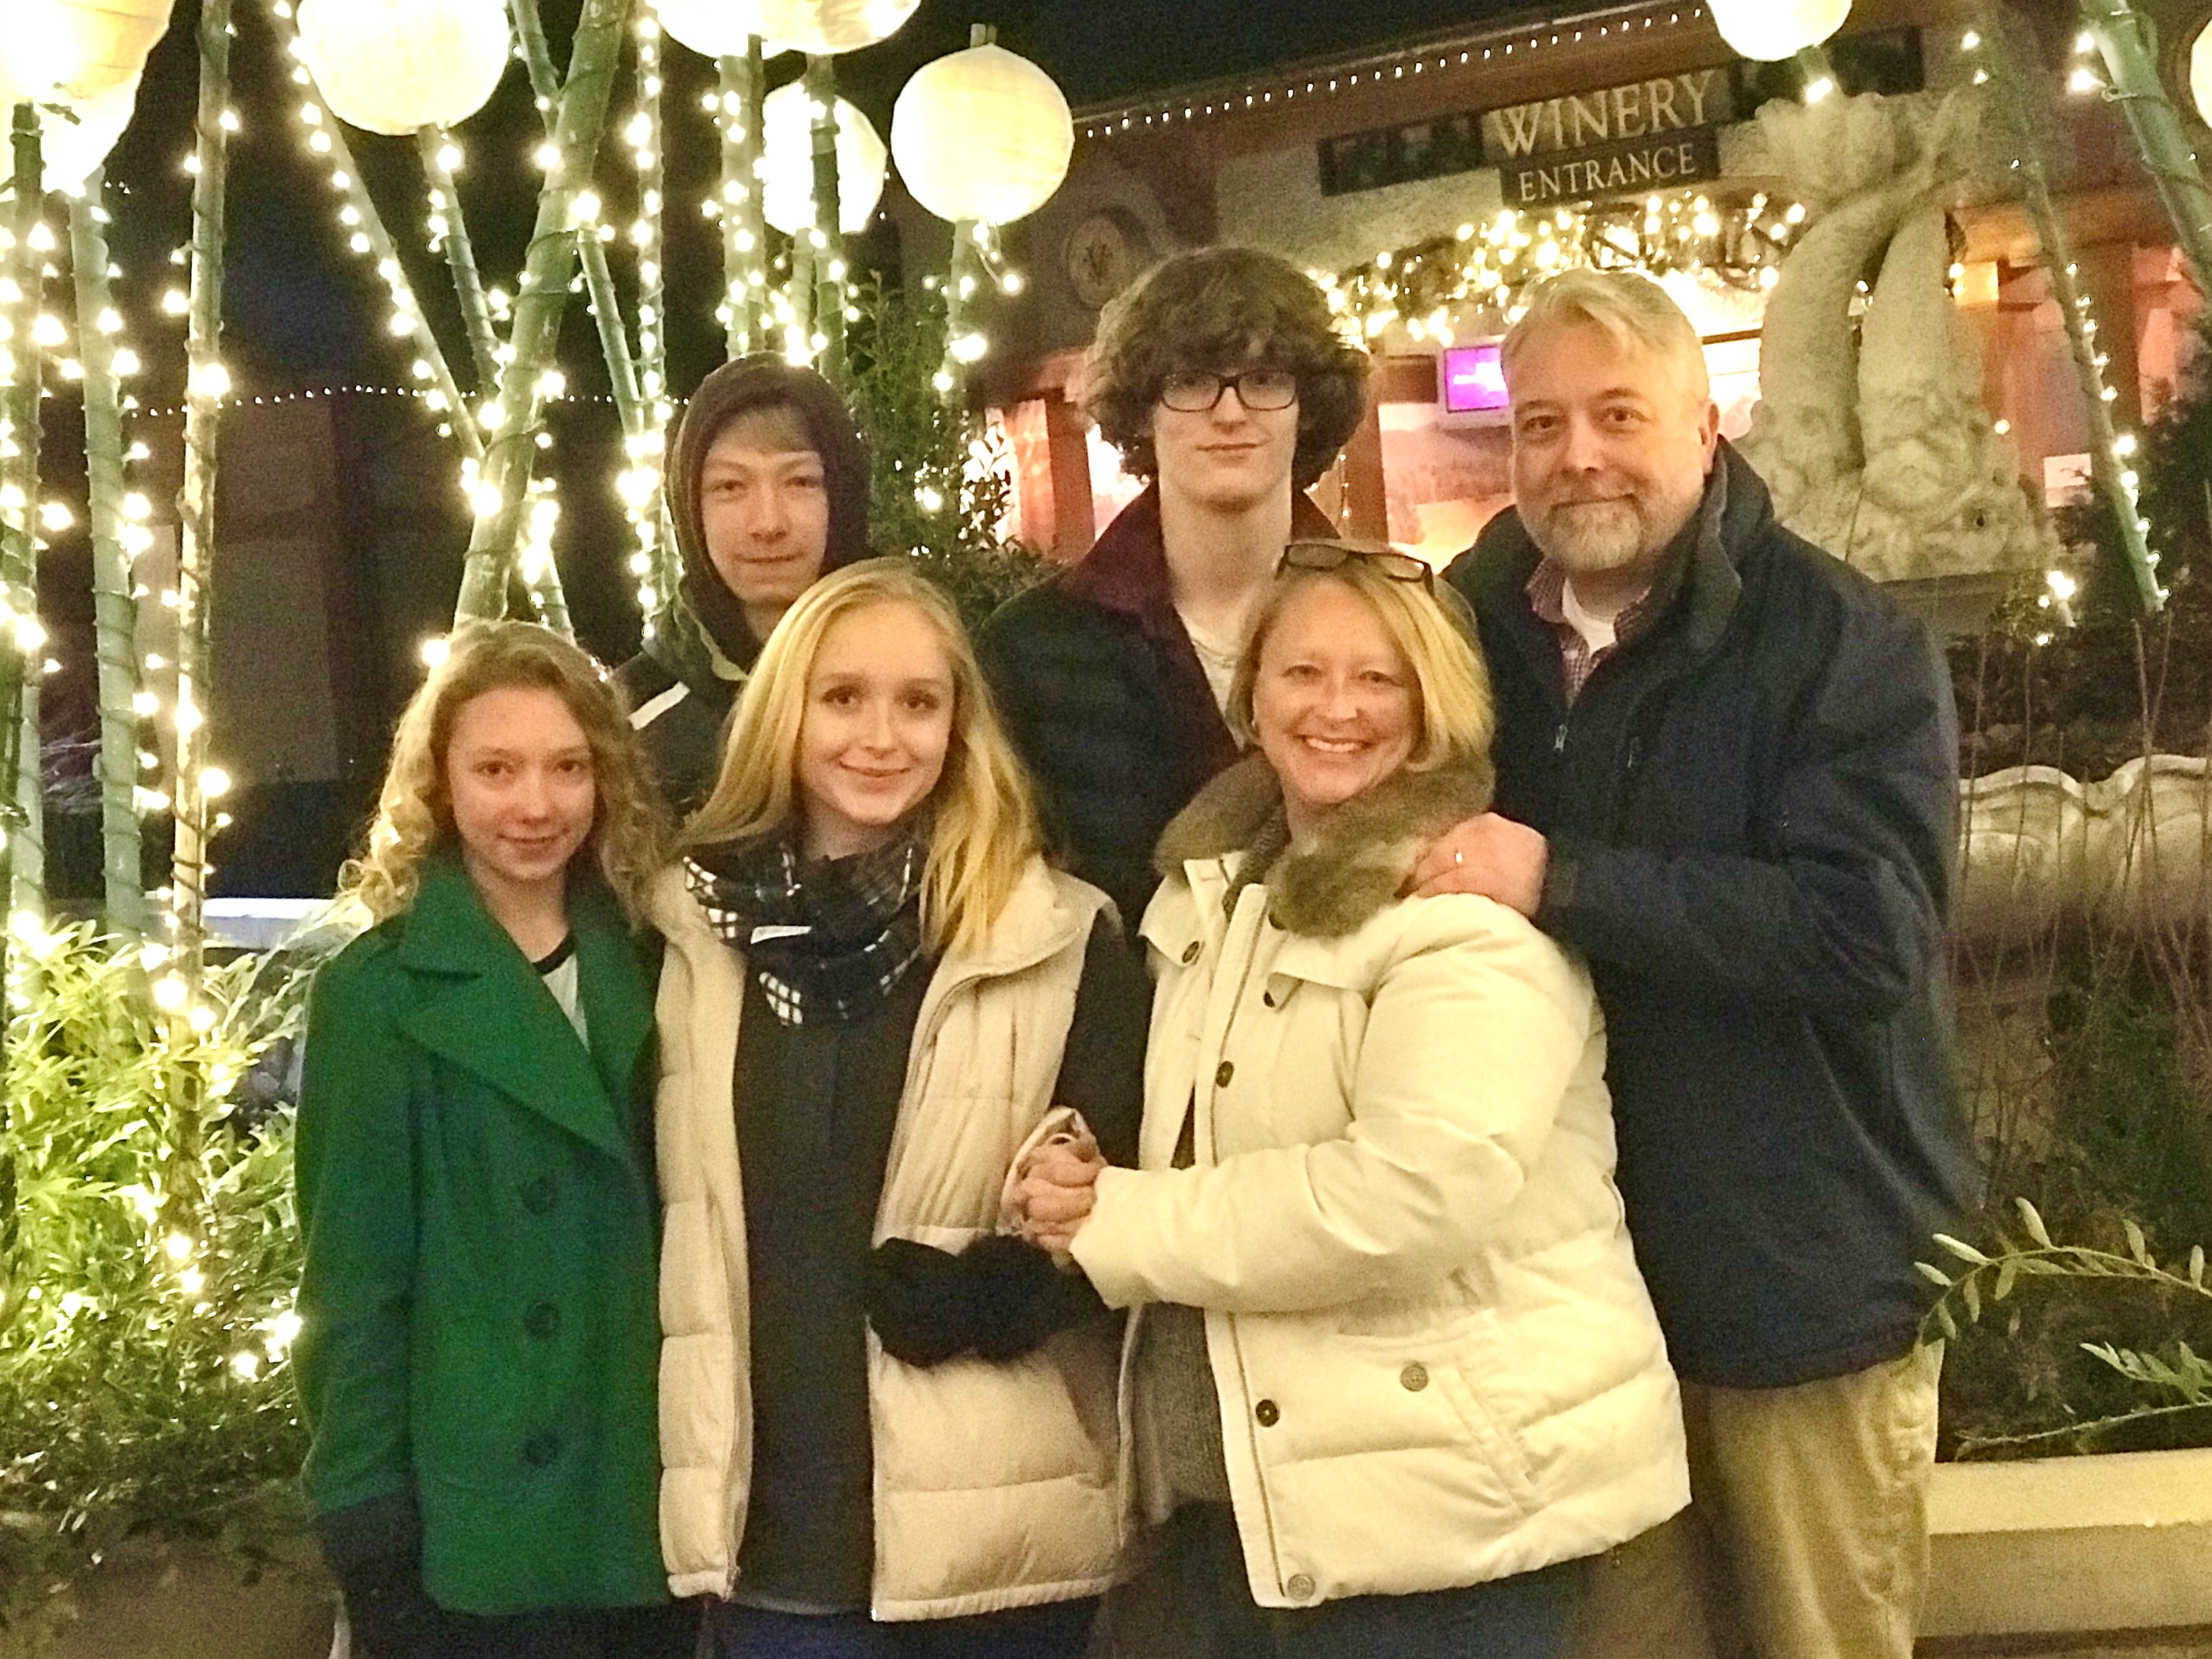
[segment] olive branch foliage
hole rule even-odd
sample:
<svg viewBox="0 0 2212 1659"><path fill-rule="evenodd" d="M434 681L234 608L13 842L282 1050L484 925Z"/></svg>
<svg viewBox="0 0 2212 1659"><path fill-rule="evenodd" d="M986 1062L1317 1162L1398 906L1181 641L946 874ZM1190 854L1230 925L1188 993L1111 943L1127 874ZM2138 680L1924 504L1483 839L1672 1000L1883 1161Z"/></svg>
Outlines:
<svg viewBox="0 0 2212 1659"><path fill-rule="evenodd" d="M2036 1206L2023 1196L2013 1202L2024 1243L2000 1228L1988 1250L1946 1233L1934 1237L1952 1263L1916 1262L1917 1272L1942 1290L1922 1323L1922 1340L1959 1340L1965 1327L1995 1319L1998 1305L2010 1303L2022 1279L2126 1285L2166 1297L2193 1298L2212 1304L2204 1246L2192 1245L2185 1268L2163 1265L2153 1255L2141 1225L2124 1218L2124 1251L2055 1243ZM2109 1342L2081 1341L2075 1345L2131 1387L2137 1398L2123 1410L2073 1418L2055 1426L2023 1431L1962 1429L1959 1455L2091 1450L2124 1429L2212 1410L2212 1361L2198 1354L2185 1337L2174 1336L2160 1351L2132 1348ZM2007 1336L2019 1336L2022 1314L2016 1302L2007 1311Z"/></svg>

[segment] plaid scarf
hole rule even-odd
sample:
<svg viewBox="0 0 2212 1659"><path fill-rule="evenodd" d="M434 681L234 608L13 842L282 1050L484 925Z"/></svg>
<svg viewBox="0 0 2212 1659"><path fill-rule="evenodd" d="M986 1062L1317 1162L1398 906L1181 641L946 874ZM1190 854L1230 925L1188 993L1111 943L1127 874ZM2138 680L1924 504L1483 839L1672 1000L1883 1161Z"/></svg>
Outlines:
<svg viewBox="0 0 2212 1659"><path fill-rule="evenodd" d="M804 861L790 836L776 836L727 849L712 849L684 862L687 882L718 937L743 955L779 1022L786 1026L848 1021L883 1004L923 953L919 896L924 856L919 840L908 835L876 851L843 859Z"/></svg>

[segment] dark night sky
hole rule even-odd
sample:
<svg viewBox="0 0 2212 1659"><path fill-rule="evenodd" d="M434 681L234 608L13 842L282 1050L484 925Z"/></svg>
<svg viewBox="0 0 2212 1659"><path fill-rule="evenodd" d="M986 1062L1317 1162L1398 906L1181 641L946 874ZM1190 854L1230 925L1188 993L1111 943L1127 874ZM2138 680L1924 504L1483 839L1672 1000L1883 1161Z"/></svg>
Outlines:
<svg viewBox="0 0 2212 1659"><path fill-rule="evenodd" d="M928 0L891 40L838 60L842 88L885 131L896 92L921 64L965 45L971 22L994 22L1002 44L1041 63L1079 106L1526 9L1478 0L1248 0L1208 5L1185 0ZM226 348L243 385L270 391L357 380L396 383L406 354L381 334L374 276L343 251L331 194L305 153L268 22L259 6L240 0L233 73L244 129L234 143ZM190 144L196 77L193 0L179 0L175 21L150 63L137 121L111 160L109 176L118 188L117 247L136 315L145 318L175 274L165 260L187 234L187 183L178 166ZM669 248L677 386L696 380L714 349L711 322L683 300L696 261L702 290L712 288L713 243L690 206L710 187L714 144L696 98L711 73L703 60L671 45ZM527 234L535 179L526 161L537 120L518 64L489 106L459 130L471 160L462 191L488 280L510 282ZM402 250L422 251L422 185L410 143L352 134L355 152ZM148 354L149 401L171 399L181 384L180 343L158 337ZM618 144L601 155L603 191L617 211L628 166ZM545 0L556 57L562 58L577 0ZM441 276L426 258L410 273L436 320ZM796 74L796 57L771 64L772 80ZM616 88L617 120L629 100L627 74ZM448 346L459 367L459 331Z"/></svg>
<svg viewBox="0 0 2212 1659"><path fill-rule="evenodd" d="M231 148L222 356L243 398L346 385L407 386L413 348L385 331L386 296L368 261L348 253L326 161L310 156L296 113L299 100L263 3L234 0L233 103L241 119ZM971 22L994 22L1002 44L1041 63L1079 106L1503 14L1498 0L1244 0L1208 6L1182 0L928 0L890 41L838 60L841 87L886 132L896 94L921 64L966 46ZM137 389L149 407L174 407L184 380L183 324L160 311L161 293L186 281L172 254L189 239L189 152L196 105L198 0L177 0L175 20L149 64L137 118L108 162L119 301L146 368ZM564 513L556 546L586 640L604 653L620 656L635 645L637 618L617 566L594 550L627 539L608 482L619 465L619 438L591 320L580 298L568 307L560 356L573 398L548 412L555 444L546 463L562 482ZM713 80L712 65L672 43L667 51L666 137L670 386L680 398L723 356L712 308L719 282L719 246L696 206L715 186L720 153L699 98ZM490 105L456 130L469 160L459 181L468 223L487 282L512 289L534 216L538 121L520 65L512 66ZM422 178L412 141L348 133L356 159L408 266L410 284L469 393L469 356L447 272L427 246ZM617 225L631 211L635 174L619 139L603 147L594 180ZM580 0L542 0L556 60L563 62ZM81 465L57 405L48 461L58 488ZM887 266L897 255L888 231L861 239L852 250L860 261ZM60 536L49 556L70 568L88 555L81 532ZM627 64L617 82L611 110L618 129L635 99ZM611 264L626 294L635 266L619 241ZM770 62L772 82L797 75L796 54ZM57 596L82 589L73 573L51 585ZM435 445L425 411L422 441Z"/></svg>

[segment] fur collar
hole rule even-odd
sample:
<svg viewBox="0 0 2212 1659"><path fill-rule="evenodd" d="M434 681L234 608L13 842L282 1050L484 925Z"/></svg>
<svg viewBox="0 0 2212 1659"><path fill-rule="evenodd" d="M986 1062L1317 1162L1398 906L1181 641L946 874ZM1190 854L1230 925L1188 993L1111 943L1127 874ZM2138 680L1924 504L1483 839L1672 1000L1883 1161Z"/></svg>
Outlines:
<svg viewBox="0 0 2212 1659"><path fill-rule="evenodd" d="M1486 757L1425 772L1399 771L1328 812L1310 843L1293 846L1279 859L1267 878L1273 921L1289 933L1328 939L1350 934L1395 899L1428 842L1452 825L1490 809L1495 770ZM1255 752L1216 777L1166 828L1155 859L1163 877L1179 877L1184 862L1243 852L1281 805L1280 786L1265 757Z"/></svg>

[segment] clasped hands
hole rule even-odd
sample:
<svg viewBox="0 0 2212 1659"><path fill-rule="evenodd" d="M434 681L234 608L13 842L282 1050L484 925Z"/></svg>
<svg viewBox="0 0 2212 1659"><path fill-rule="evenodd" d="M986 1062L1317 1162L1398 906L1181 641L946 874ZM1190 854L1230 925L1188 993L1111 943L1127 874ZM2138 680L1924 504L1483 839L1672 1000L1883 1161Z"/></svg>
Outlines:
<svg viewBox="0 0 2212 1659"><path fill-rule="evenodd" d="M1108 1164L1086 1127L1078 1134L1050 1140L1030 1153L1017 1182L1016 1195L1021 1215L1020 1235L1029 1243L1050 1252L1056 1260L1066 1261L1074 1237L1092 1210L1097 1177Z"/></svg>

